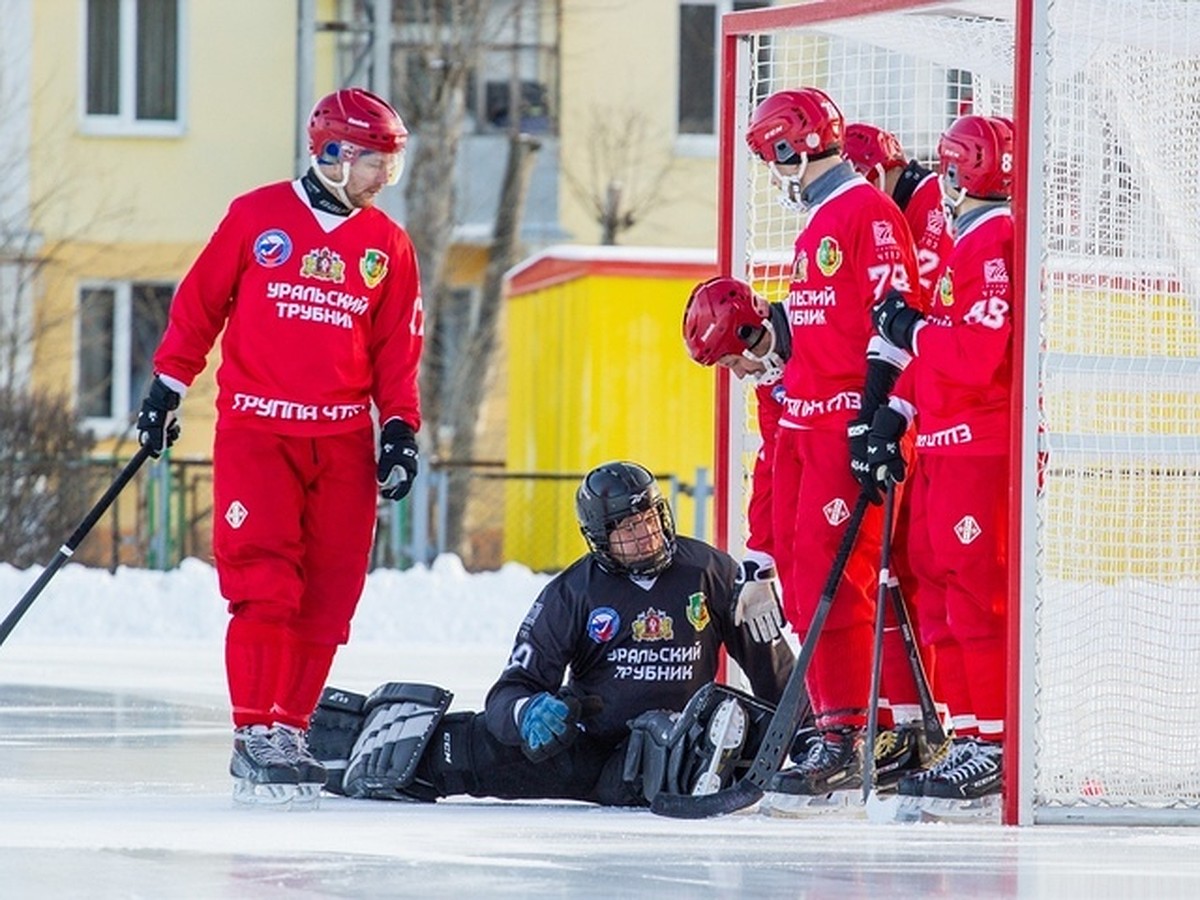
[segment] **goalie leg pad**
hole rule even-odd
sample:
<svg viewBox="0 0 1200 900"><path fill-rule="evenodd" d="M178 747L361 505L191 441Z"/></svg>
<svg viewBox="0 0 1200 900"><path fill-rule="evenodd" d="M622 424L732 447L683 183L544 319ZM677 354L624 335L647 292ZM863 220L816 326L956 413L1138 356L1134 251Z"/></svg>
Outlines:
<svg viewBox="0 0 1200 900"><path fill-rule="evenodd" d="M774 712L774 706L726 685L711 683L700 688L680 713L650 710L630 722L631 732L625 757L624 781L650 803L659 792L678 794L709 793L729 785L738 774L752 763Z"/></svg>
<svg viewBox="0 0 1200 900"><path fill-rule="evenodd" d="M344 794L343 779L351 753L365 718L364 711L367 696L333 687L325 687L310 721L307 737L307 745L314 758L324 766L327 772L325 788L333 793Z"/></svg>
<svg viewBox="0 0 1200 900"><path fill-rule="evenodd" d="M367 716L351 750L344 778L344 791L348 797L379 799L407 799L409 795L404 790L412 781L422 754L453 697L449 691L432 685L399 683L389 683L379 687L368 697L364 707Z"/></svg>

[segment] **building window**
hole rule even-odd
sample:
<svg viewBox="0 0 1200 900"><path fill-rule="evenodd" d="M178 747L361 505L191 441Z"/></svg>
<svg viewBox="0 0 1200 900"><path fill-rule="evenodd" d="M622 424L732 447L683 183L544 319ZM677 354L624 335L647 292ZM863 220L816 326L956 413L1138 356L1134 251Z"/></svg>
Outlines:
<svg viewBox="0 0 1200 900"><path fill-rule="evenodd" d="M152 357L166 327L167 315L174 289L172 285L159 283L118 282L83 286L80 292L77 316L77 394L79 411L93 426L107 424L121 428L126 426L148 388L153 375Z"/></svg>
<svg viewBox="0 0 1200 900"><path fill-rule="evenodd" d="M401 74L397 95L403 104L420 110L425 104L419 99L437 90L437 77L430 70L444 71L446 56L467 67L464 102L473 132L482 133L507 130L516 119L522 131L530 133L552 133L556 131L555 108L557 100L558 57L555 5L541 0L493 0L483 8L486 13L477 48L465 44L462 29L453 26L451 11L437 4L406 2L394 4L396 71Z"/></svg>
<svg viewBox="0 0 1200 900"><path fill-rule="evenodd" d="M92 131L147 133L177 133L180 122L181 0L86 0L86 23L84 107L85 125Z"/></svg>
<svg viewBox="0 0 1200 900"><path fill-rule="evenodd" d="M728 12L764 8L771 4L767 0L718 0L707 3L681 2L679 20L679 60L677 129L679 135L694 135L713 136L716 130L719 65L718 41L720 16Z"/></svg>

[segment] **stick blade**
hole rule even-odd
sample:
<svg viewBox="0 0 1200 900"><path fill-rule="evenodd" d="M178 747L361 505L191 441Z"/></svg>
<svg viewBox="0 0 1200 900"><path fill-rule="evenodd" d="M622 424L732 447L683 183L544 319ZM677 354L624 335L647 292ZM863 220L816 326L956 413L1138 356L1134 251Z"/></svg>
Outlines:
<svg viewBox="0 0 1200 900"><path fill-rule="evenodd" d="M710 794L695 796L661 792L655 796L650 807L653 813L666 817L681 819L704 819L729 814L750 807L762 797L763 790L744 777L729 787Z"/></svg>

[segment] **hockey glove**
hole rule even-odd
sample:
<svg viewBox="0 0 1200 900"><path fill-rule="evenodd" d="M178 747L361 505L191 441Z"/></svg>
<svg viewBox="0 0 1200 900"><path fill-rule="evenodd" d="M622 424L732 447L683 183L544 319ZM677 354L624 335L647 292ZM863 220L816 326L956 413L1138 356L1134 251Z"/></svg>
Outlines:
<svg viewBox="0 0 1200 900"><path fill-rule="evenodd" d="M908 422L904 415L888 406L883 406L874 415L867 443L867 463L875 484L884 490L889 480L895 483L903 482L906 474L905 463L900 447L900 441L908 426Z"/></svg>
<svg viewBox="0 0 1200 900"><path fill-rule="evenodd" d="M753 639L760 643L769 644L781 635L783 620L782 608L775 585L776 572L773 565L764 565L748 559L740 563L735 585L734 625L739 626L746 624Z"/></svg>
<svg viewBox="0 0 1200 900"><path fill-rule="evenodd" d="M391 419L384 425L381 434L377 479L382 497L398 501L407 496L418 473L418 450L413 428L401 419Z"/></svg>
<svg viewBox="0 0 1200 900"><path fill-rule="evenodd" d="M136 424L139 438L139 444L148 448L152 457L157 458L179 438L181 429L176 411L180 404L182 397L180 393L167 386L160 378L156 376L146 397L143 401Z"/></svg>
<svg viewBox="0 0 1200 900"><path fill-rule="evenodd" d="M850 449L850 467L854 476L868 496L872 503L878 504L881 500L871 475L867 460L868 435L873 411L865 411L849 423L848 434Z"/></svg>
<svg viewBox="0 0 1200 900"><path fill-rule="evenodd" d="M572 697L559 698L545 691L530 697L519 713L518 726L522 741L522 749L528 759L538 762L555 755L570 746L578 735L579 730L577 726L580 715L580 702Z"/></svg>
<svg viewBox="0 0 1200 900"><path fill-rule="evenodd" d="M872 317L874 325L879 334L891 344L913 354L916 333L923 324L924 316L920 311L908 305L902 295L894 290L872 308Z"/></svg>

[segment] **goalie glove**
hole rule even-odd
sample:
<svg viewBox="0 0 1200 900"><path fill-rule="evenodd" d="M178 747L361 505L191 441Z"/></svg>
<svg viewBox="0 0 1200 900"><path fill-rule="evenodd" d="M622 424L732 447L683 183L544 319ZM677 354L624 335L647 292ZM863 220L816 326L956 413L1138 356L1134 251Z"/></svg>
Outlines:
<svg viewBox="0 0 1200 900"><path fill-rule="evenodd" d="M752 638L758 643L770 643L780 636L783 623L783 612L775 585L776 571L773 561L748 559L741 561L735 583L734 625L739 626L746 624Z"/></svg>

